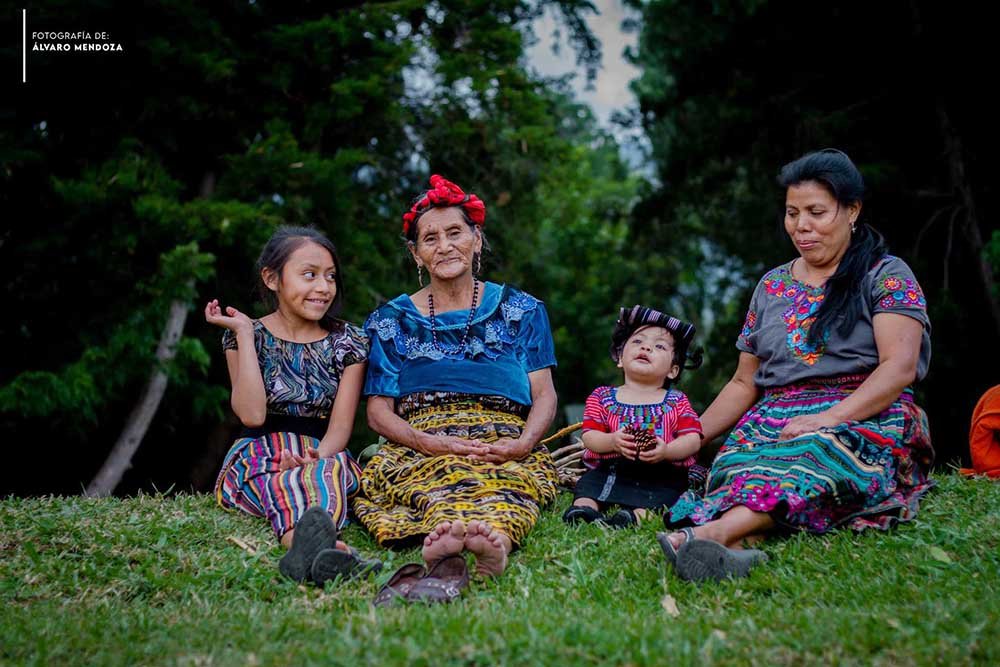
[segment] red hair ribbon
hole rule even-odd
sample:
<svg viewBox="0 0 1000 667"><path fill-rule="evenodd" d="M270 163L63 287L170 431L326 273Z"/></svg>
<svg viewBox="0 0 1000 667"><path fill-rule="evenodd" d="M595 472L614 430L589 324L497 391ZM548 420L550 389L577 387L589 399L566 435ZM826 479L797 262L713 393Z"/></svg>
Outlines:
<svg viewBox="0 0 1000 667"><path fill-rule="evenodd" d="M436 174L430 177L431 189L418 199L408 212L403 215L403 234L407 235L411 225L428 209L434 207L441 207L460 206L471 221L480 228L484 225L486 208L484 203L476 194L467 194L457 185Z"/></svg>

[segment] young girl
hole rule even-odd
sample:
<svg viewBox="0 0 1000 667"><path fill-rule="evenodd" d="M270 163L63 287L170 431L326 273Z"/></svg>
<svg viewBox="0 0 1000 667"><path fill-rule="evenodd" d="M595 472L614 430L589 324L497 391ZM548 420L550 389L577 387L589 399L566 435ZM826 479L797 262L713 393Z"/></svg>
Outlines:
<svg viewBox="0 0 1000 667"><path fill-rule="evenodd" d="M278 564L281 573L298 581L312 581L320 586L339 575L348 578L382 566L376 561L365 561L338 538L338 529L345 524L348 498L357 493L359 468L346 449L365 373L367 339L360 328L335 318L343 303L343 279L335 247L326 237L311 228L282 227L269 239L258 260L261 295L276 310L256 321L232 307L221 308L217 299L209 302L204 310L207 322L225 328L222 341L232 386L231 406L245 427L227 454L215 487L219 505L267 518L282 545L289 549Z"/></svg>
<svg viewBox="0 0 1000 667"><path fill-rule="evenodd" d="M623 307L612 335L611 356L624 373L624 384L619 387L602 386L594 390L586 401L583 422L584 463L589 469L576 484L574 502L562 516L567 523L598 521L619 528L636 524L648 510L669 507L689 486L688 478L701 444L701 425L686 396L670 387L685 367L694 369L701 364L700 353L686 365L690 343L695 331L693 326L649 308L637 305L628 311ZM600 513L610 505L618 505L621 509L609 518Z"/></svg>

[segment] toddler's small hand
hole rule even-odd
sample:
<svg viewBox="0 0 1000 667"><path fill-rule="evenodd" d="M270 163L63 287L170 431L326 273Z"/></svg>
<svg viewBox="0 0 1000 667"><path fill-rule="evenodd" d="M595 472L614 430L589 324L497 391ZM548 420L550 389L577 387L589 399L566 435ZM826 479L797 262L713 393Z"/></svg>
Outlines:
<svg viewBox="0 0 1000 667"><path fill-rule="evenodd" d="M614 436L614 445L617 452L628 459L636 459L636 454L635 439L633 435L626 433L622 428L615 432Z"/></svg>
<svg viewBox="0 0 1000 667"><path fill-rule="evenodd" d="M657 436L655 437L656 443L655 447L643 451L639 453L639 460L648 463L657 463L666 459L667 457L667 443L661 438Z"/></svg>

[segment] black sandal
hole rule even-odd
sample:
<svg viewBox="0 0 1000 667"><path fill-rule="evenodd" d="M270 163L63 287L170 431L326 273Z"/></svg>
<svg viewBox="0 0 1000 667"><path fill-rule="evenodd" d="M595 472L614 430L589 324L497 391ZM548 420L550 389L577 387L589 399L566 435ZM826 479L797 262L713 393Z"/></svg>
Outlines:
<svg viewBox="0 0 1000 667"><path fill-rule="evenodd" d="M377 559L364 559L356 549L349 547L347 551L335 548L322 550L316 556L311 567L311 573L312 579L317 586L324 587L326 581L340 579L345 580L365 576L371 573L378 573L384 565Z"/></svg>
<svg viewBox="0 0 1000 667"><path fill-rule="evenodd" d="M570 506L562 516L563 521L569 524L584 523L603 522L604 518L598 511L592 508L583 506Z"/></svg>
<svg viewBox="0 0 1000 667"><path fill-rule="evenodd" d="M613 515L607 519L606 524L610 527L618 529L633 527L639 523L639 519L634 510L627 508L621 508Z"/></svg>
<svg viewBox="0 0 1000 667"><path fill-rule="evenodd" d="M338 537L338 531L330 515L322 507L314 506L307 509L296 523L291 546L279 561L279 571L284 575L298 582L304 582L310 579L313 561L321 551L335 547Z"/></svg>

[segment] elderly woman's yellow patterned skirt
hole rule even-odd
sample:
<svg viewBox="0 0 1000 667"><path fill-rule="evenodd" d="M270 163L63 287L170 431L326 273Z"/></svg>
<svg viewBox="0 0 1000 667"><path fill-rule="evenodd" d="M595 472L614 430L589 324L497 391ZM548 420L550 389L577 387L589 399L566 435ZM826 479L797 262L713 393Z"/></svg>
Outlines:
<svg viewBox="0 0 1000 667"><path fill-rule="evenodd" d="M481 520L504 532L517 546L537 522L541 507L556 498L558 478L552 459L544 446L539 446L524 459L500 464L477 461L456 455L426 456L403 445L387 442L364 467L361 477L361 492L354 502L354 514L382 546L404 546L416 543L441 522ZM489 442L502 438L517 438L521 432L529 408L501 397L443 393L412 394L397 401L397 413L416 429L421 431Z"/></svg>

